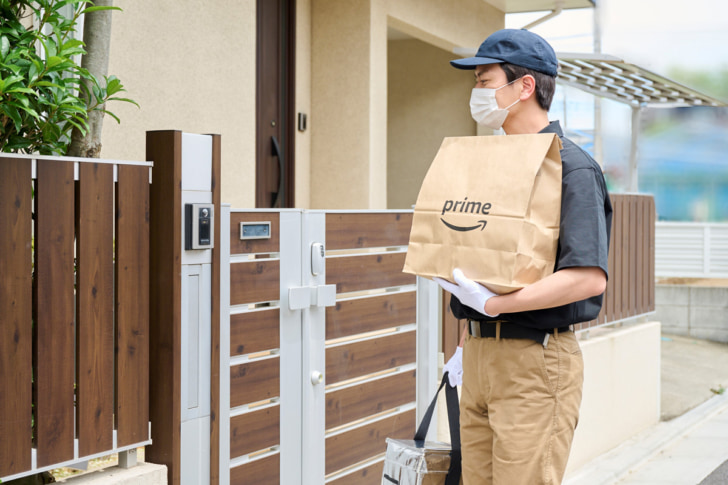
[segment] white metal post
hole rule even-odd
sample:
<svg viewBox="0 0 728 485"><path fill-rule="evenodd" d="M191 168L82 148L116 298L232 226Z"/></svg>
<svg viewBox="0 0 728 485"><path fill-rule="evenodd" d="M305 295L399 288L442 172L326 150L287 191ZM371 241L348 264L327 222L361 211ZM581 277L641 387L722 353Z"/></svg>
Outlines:
<svg viewBox="0 0 728 485"><path fill-rule="evenodd" d="M210 396L211 350L212 248L185 250L185 236L184 231L181 238L181 349L180 456L180 485L202 485L210 482ZM212 136L183 133L181 138L182 208L188 203L212 203ZM183 209L181 227L185 231L186 215Z"/></svg>
<svg viewBox="0 0 728 485"><path fill-rule="evenodd" d="M325 388L326 384L325 367L325 308L319 305L318 290L326 284L325 264L317 270L318 274L313 274L312 258L320 258L320 253L312 255L315 242L320 244L325 251L325 212L305 212L301 215L303 220L301 238L302 286L311 288L311 306L302 310L302 356L301 377L303 389L303 407L302 420L303 434L302 465L303 485L322 485L325 480Z"/></svg>
<svg viewBox="0 0 728 485"><path fill-rule="evenodd" d="M230 237L222 237L219 242L220 260L220 328L219 417L219 485L229 485L230 481L230 352ZM230 204L223 204L221 208L221 219L220 235L230 234Z"/></svg>
<svg viewBox="0 0 728 485"><path fill-rule="evenodd" d="M303 402L302 389L306 386L301 381L301 368L302 310L292 310L289 299L289 288L302 286L301 225L301 210L281 210L280 215L280 483L298 485L302 483L302 433Z"/></svg>
<svg viewBox="0 0 728 485"><path fill-rule="evenodd" d="M440 329L442 325L440 307L440 295L439 286L434 282L425 278L417 277L417 308L416 312L417 324L417 350L416 354L417 368L417 408L416 412L418 424L422 419L426 410L437 389L439 376L438 371L438 345ZM434 439L438 430L437 419L437 413L434 412L428 434L428 439Z"/></svg>
<svg viewBox="0 0 728 485"><path fill-rule="evenodd" d="M636 193L639 189L638 160L638 147L640 127L641 107L639 106L633 106L632 109L631 128L632 132L631 137L629 163L629 181L628 192Z"/></svg>

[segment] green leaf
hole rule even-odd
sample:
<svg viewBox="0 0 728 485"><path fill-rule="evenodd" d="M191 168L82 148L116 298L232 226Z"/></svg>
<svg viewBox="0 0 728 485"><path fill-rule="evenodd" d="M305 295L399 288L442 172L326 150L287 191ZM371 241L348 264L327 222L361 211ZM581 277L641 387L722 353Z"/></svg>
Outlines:
<svg viewBox="0 0 728 485"><path fill-rule="evenodd" d="M133 104L139 108L140 108L140 105L135 101L131 99L127 98L112 97L107 99L109 100L107 101L120 101L129 103Z"/></svg>
<svg viewBox="0 0 728 485"><path fill-rule="evenodd" d="M85 9L81 12L81 14L85 14L97 11L108 10L113 10L122 11L122 9L118 7L112 6L93 6Z"/></svg>
<svg viewBox="0 0 728 485"><path fill-rule="evenodd" d="M97 109L100 111L112 117L120 124L120 119L113 113L107 110L101 109Z"/></svg>
<svg viewBox="0 0 728 485"><path fill-rule="evenodd" d="M3 151L7 151L14 150L23 149L27 148L32 145L32 141L24 137L20 136L12 136L3 149Z"/></svg>
<svg viewBox="0 0 728 485"><path fill-rule="evenodd" d="M83 55L87 53L85 49L81 47L75 47L77 48L72 48L63 50L59 53L63 55L63 56L70 57L76 55Z"/></svg>
<svg viewBox="0 0 728 485"><path fill-rule="evenodd" d="M43 45L45 49L46 54L46 58L49 60L57 56L57 47L56 42L52 39L48 39L48 42L43 43Z"/></svg>
<svg viewBox="0 0 728 485"><path fill-rule="evenodd" d="M48 87L52 87L61 88L62 90L62 86L58 84L53 83L48 81L40 81L34 84L37 86Z"/></svg>
<svg viewBox="0 0 728 485"><path fill-rule="evenodd" d="M10 44L9 39L5 36L3 35L0 39L0 58L5 59L10 49Z"/></svg>
<svg viewBox="0 0 728 485"><path fill-rule="evenodd" d="M48 58L46 63L47 69L52 69L66 61L67 59L62 58L57 56L52 56Z"/></svg>
<svg viewBox="0 0 728 485"><path fill-rule="evenodd" d="M21 117L19 113L15 107L8 104L2 104L0 107L4 113L12 119L14 123L16 130L20 131L22 125L22 121Z"/></svg>
<svg viewBox="0 0 728 485"><path fill-rule="evenodd" d="M106 91L109 96L117 93L118 92L124 90L120 80L114 76L109 76L106 80Z"/></svg>
<svg viewBox="0 0 728 485"><path fill-rule="evenodd" d="M0 63L0 68L4 68L9 70L13 72L14 74L18 74L22 68L18 65L14 64L4 64Z"/></svg>
<svg viewBox="0 0 728 485"><path fill-rule="evenodd" d="M85 136L87 131L85 127L78 123L77 123L71 119L69 119L65 122L70 125L71 125L76 128L81 132L81 134ZM64 127L64 128L63 132L65 132L68 128Z"/></svg>
<svg viewBox="0 0 728 485"><path fill-rule="evenodd" d="M29 88L20 87L6 90L6 93L19 93L34 94L37 92Z"/></svg>
<svg viewBox="0 0 728 485"><path fill-rule="evenodd" d="M38 76L42 69L36 61L34 59L34 61L30 67L29 72L29 82L32 83Z"/></svg>
<svg viewBox="0 0 728 485"><path fill-rule="evenodd" d="M24 79L22 76L12 75L5 79L5 87L6 91L12 86L20 82L24 81Z"/></svg>

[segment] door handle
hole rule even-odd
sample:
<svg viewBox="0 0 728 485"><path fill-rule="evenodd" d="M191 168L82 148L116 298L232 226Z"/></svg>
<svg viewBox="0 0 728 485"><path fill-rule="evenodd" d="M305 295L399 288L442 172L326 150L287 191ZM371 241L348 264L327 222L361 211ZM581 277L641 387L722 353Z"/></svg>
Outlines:
<svg viewBox="0 0 728 485"><path fill-rule="evenodd" d="M285 183L284 160L283 154L281 151L279 143L275 135L271 137L274 153L278 159L279 165L279 177L278 192L273 203L273 207L285 208L284 181Z"/></svg>

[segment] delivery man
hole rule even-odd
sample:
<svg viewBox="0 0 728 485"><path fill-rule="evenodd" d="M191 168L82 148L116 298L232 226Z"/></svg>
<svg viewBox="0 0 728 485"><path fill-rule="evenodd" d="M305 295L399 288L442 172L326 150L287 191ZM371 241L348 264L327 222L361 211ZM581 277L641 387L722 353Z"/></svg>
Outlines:
<svg viewBox="0 0 728 485"><path fill-rule="evenodd" d="M582 394L583 364L580 347L570 325L593 319L599 314L607 281L608 255L612 210L603 175L599 165L587 153L564 136L558 121L549 122L547 114L553 97L558 64L554 50L544 39L529 31L506 29L494 33L484 41L474 57L451 61L453 67L474 71L475 83L470 102L472 116L477 122L495 130L501 128L508 134L557 133L562 142L562 189L560 231L554 273L514 293L497 295L470 279L459 268L453 272L454 283L438 280L442 287L452 293L451 308L456 318L468 320L462 358L461 434L464 485L560 484L563 478L578 417ZM457 354L446 367L456 376L459 365Z"/></svg>

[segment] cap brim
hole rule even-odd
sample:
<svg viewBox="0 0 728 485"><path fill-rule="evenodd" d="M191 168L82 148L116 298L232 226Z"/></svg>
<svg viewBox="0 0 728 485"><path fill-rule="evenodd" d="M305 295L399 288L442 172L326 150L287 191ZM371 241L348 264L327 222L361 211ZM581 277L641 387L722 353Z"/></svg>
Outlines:
<svg viewBox="0 0 728 485"><path fill-rule="evenodd" d="M505 62L499 59L483 57L469 57L471 58L466 58L449 61L453 67L460 69L469 70L475 69L476 66L483 65L494 64L498 63L499 64Z"/></svg>

